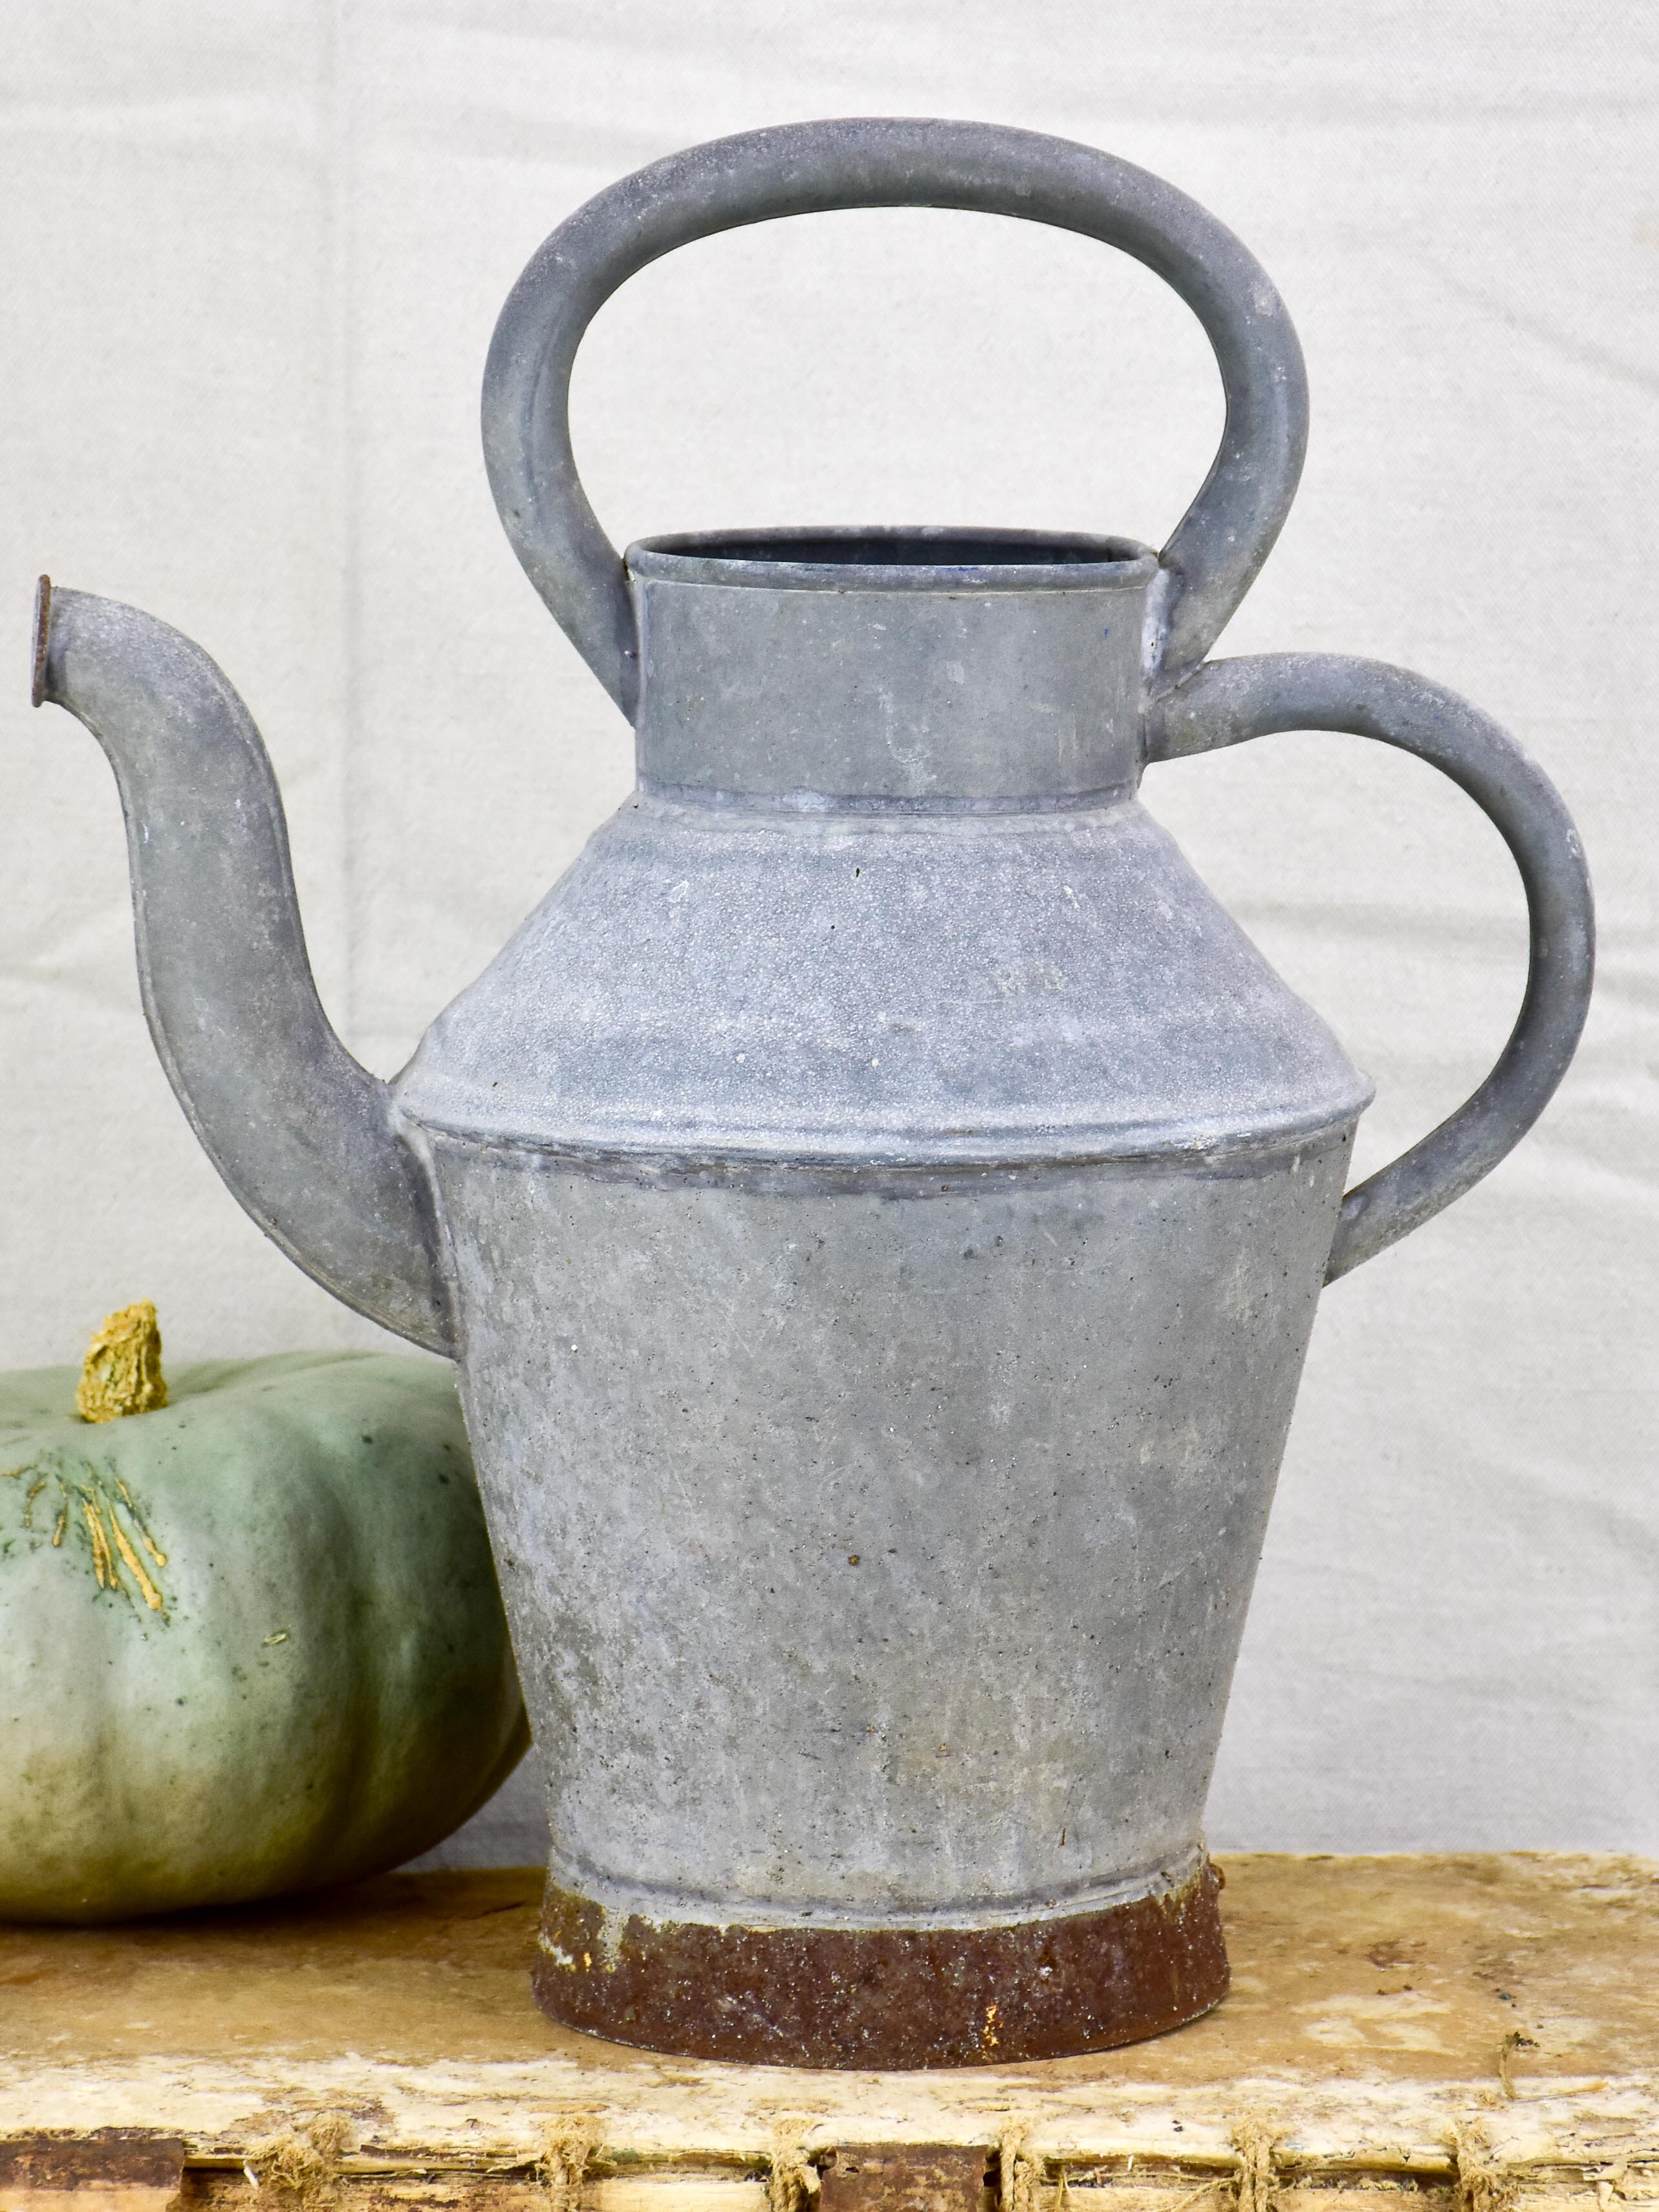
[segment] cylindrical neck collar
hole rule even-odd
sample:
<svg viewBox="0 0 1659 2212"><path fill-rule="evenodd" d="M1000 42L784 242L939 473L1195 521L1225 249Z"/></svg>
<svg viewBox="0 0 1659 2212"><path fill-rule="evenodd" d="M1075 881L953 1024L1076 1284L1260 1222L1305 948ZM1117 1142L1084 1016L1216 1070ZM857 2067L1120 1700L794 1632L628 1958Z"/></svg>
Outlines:
<svg viewBox="0 0 1659 2212"><path fill-rule="evenodd" d="M1088 803L1133 787L1139 770L1139 726L1146 601L1158 560L1131 540L981 530L823 530L720 533L642 541L626 555L642 644L637 761L642 783L684 797L915 808L1052 807Z"/></svg>

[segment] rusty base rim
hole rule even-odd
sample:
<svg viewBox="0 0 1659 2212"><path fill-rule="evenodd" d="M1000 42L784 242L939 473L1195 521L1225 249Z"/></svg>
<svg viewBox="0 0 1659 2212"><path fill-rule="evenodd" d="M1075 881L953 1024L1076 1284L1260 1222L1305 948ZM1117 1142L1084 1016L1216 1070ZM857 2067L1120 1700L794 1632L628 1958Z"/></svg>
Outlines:
<svg viewBox="0 0 1659 2212"><path fill-rule="evenodd" d="M598 1904L549 1881L532 1981L540 2007L559 2023L623 2044L695 2058L836 2069L904 2069L994 2064L1079 2055L1154 2037L1200 2016L1225 1995L1230 1978L1217 1901L1220 1880L1208 1860L1185 1883L1110 1908L1007 1925L957 1929L800 1929L626 1919L619 1937Z"/></svg>

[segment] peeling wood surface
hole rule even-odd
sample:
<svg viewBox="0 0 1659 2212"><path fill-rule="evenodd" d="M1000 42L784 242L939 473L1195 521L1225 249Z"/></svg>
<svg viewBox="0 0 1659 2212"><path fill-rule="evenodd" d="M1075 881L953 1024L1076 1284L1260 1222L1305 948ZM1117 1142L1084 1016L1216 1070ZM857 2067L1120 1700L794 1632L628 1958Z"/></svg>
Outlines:
<svg viewBox="0 0 1659 2212"><path fill-rule="evenodd" d="M822 2171L822 2209L915 2203L915 2212L961 2206L971 2160L945 2154L1021 2142L1001 2162L1020 2212L1054 2212L1061 2173L1074 2211L1270 2212L1384 2212L1378 2192L1432 2198L1423 2212L1518 2212L1571 2199L1601 2212L1659 2200L1659 1867L1628 1858L1488 1855L1364 1859L1254 1856L1228 1858L1222 1905L1234 1967L1233 1993L1207 2018L1158 2040L1082 2059L918 2075L837 2074L661 2059L558 2029L536 2011L527 1986L541 1881L537 1870L389 1877L321 1901L105 1929L0 1928L0 2212L164 2212L159 2174L122 2176L70 2148L119 2142L185 2146L179 2212L309 2212L337 2196L359 2208L576 2212L549 2132L579 2121L595 2146L580 2186L580 2212L791 2212L766 2185L775 2147L787 2136ZM985 2204L1006 2198L991 2160Z"/></svg>
<svg viewBox="0 0 1659 2212"><path fill-rule="evenodd" d="M103 2130L70 2138L46 2134L18 2132L0 2137L0 2212L163 2212L180 2193L187 2152L184 2140L142 2130Z"/></svg>

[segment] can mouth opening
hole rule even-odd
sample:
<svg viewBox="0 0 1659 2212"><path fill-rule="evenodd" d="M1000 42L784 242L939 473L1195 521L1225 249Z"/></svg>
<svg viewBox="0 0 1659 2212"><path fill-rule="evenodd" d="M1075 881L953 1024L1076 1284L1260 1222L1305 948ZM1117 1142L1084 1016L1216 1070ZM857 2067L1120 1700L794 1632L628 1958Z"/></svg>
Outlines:
<svg viewBox="0 0 1659 2212"><path fill-rule="evenodd" d="M855 581L877 584L974 583L1030 587L1048 581L1120 586L1144 581L1156 571L1157 556L1139 543L1121 537L980 527L901 526L733 530L664 535L637 542L628 549L627 565L634 574L666 580L815 585L847 589Z"/></svg>

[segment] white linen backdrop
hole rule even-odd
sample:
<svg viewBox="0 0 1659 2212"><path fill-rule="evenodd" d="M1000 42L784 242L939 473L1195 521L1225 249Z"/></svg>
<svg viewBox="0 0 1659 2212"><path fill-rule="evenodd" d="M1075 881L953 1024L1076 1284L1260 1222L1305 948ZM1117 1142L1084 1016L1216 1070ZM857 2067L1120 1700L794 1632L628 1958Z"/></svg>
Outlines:
<svg viewBox="0 0 1659 2212"><path fill-rule="evenodd" d="M696 139L781 120L857 112L988 118L1097 143L1174 179L1242 234L1282 288L1307 349L1313 444L1297 508L1223 650L1328 647L1401 661L1466 691L1544 761L1583 828L1602 915L1599 993L1577 1066L1534 1136L1472 1197L1325 1297L1245 1641L1210 1807L1214 1845L1342 1850L1574 1845L1659 1850L1659 1178L1654 606L1659 331L1659 15L1645 0L9 0L4 20L0 594L14 672L0 694L0 1110L9 1172L0 1335L7 1365L73 1361L108 1308L153 1296L172 1358L383 1341L266 1246L222 1188L172 1100L140 1016L116 793L91 738L23 701L23 648L33 574L136 602L201 641L246 695L276 762L319 985L348 1043L390 1073L629 788L625 729L516 568L488 498L476 425L478 376L499 303L546 230L620 173ZM789 521L969 520L1166 535L1203 474L1219 429L1218 384L1198 325L1149 273L1091 243L1018 223L927 211L826 216L710 240L643 273L599 318L575 378L577 452L611 534ZM1310 734L1153 772L1146 796L1273 961L1333 1021L1380 1089L1359 1141L1367 1170L1449 1110L1494 1059L1518 1003L1525 948L1520 889L1498 837L1449 782L1382 746ZM439 1859L528 1861L543 1848L527 1772Z"/></svg>

